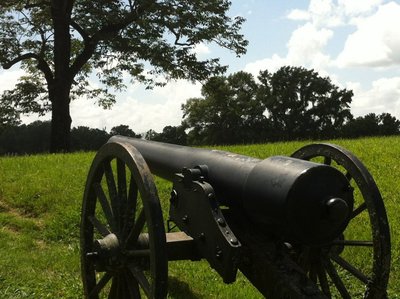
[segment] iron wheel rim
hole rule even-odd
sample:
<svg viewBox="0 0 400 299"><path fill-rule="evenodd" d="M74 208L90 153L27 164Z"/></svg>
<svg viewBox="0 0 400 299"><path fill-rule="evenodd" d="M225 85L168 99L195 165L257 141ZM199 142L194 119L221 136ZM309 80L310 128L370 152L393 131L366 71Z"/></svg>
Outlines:
<svg viewBox="0 0 400 299"><path fill-rule="evenodd" d="M378 188L373 178L361 161L350 152L340 146L329 144L312 144L299 149L291 157L307 160L319 157L324 159L323 163L329 165L333 163L340 166L346 171L345 175L349 182L354 179L354 183L360 192L364 202L354 207L351 217L350 222L363 213L368 213L372 238L371 243L364 243L353 240L337 240L335 244L341 244L342 248L339 249L339 253L332 252L332 243L320 248L313 248L319 252L314 252L313 255L319 257L319 261L315 261L315 265L320 264L316 269L310 269L308 274L311 280L318 283L325 295L330 298L330 288L325 278L330 277L334 285L339 292L342 298L352 298L336 269L335 265L347 271L365 284L364 298L387 298L386 290L389 277L391 255L390 254L390 232L386 212L382 198ZM373 257L371 275L365 275L350 263L340 256L341 253L347 246L351 246L372 247L373 253ZM324 269L325 273L317 273Z"/></svg>
<svg viewBox="0 0 400 299"><path fill-rule="evenodd" d="M81 267L85 298L98 299L100 294L108 292L107 298L129 298L136 299L141 298L140 292L148 298L165 298L167 291L168 265L167 261L165 233L162 214L157 192L150 170L140 153L132 145L115 142L109 142L100 149L94 159L87 178L82 208L81 223ZM103 254L96 253L96 235L105 238L111 234L115 235L118 240L116 253L111 253L107 257ZM144 257L136 258L131 257L140 251L136 247L138 238L144 234L148 237L149 248ZM98 211L102 212L102 219L98 219L97 215ZM98 269L104 263L105 269Z"/></svg>

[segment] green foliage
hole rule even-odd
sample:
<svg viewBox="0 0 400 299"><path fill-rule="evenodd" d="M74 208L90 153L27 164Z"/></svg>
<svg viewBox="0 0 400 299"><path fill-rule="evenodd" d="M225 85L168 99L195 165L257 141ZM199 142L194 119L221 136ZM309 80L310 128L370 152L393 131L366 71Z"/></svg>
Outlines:
<svg viewBox="0 0 400 299"><path fill-rule="evenodd" d="M400 121L388 113L384 113L377 115L374 113L370 113L366 115L358 117L352 120L345 125L343 129L343 136L352 138L364 136L372 136L383 135L387 136L392 135L399 134L400 130Z"/></svg>
<svg viewBox="0 0 400 299"><path fill-rule="evenodd" d="M71 151L88 151L97 150L105 143L106 143L110 136L105 130L95 129L83 126L80 126L72 128L71 133Z"/></svg>
<svg viewBox="0 0 400 299"><path fill-rule="evenodd" d="M259 79L261 83L259 91L259 101L265 104L269 113L273 128L277 134L282 135L281 139L291 140L295 136L300 139L309 138L332 138L336 136L346 122L352 119L352 115L350 111L350 105L352 100L353 92L345 89L341 90L331 82L328 77L323 78L318 73L313 70L308 70L301 67L287 67L281 67L276 73L271 74L267 71L260 72Z"/></svg>
<svg viewBox="0 0 400 299"><path fill-rule="evenodd" d="M158 133L153 130L149 130L145 135L145 139L168 143L183 145L187 145L187 135L185 131L185 127L183 126L166 126L161 133Z"/></svg>
<svg viewBox="0 0 400 299"><path fill-rule="evenodd" d="M207 81L202 88L202 94L204 98L193 98L188 100L187 103L182 105L183 115L183 126L187 128L191 129L188 135L188 142L191 144L229 144L261 141L263 136L260 132L264 128L266 119L263 113L267 107L256 98L258 87L252 75L244 72L239 72L226 77L214 77Z"/></svg>
<svg viewBox="0 0 400 299"><path fill-rule="evenodd" d="M16 155L40 153L48 153L50 148L49 140L51 128L50 121L36 121L27 125L14 126L10 125L1 130L0 131L0 155ZM90 128L83 126L74 127L71 131L71 151L90 151L97 150L113 135L117 134L127 136L140 138L142 136L134 133L127 125L118 125L120 126L113 127L109 133L104 130Z"/></svg>
<svg viewBox="0 0 400 299"><path fill-rule="evenodd" d="M38 78L33 76L32 77L24 76L21 77L13 90L7 90L3 92L1 98L2 104L15 112L13 113L24 114L35 113L39 115L44 115L44 113L50 111L51 106L46 93L46 89L42 81Z"/></svg>
<svg viewBox="0 0 400 299"><path fill-rule="evenodd" d="M0 298L8 299L21 298L37 299L48 298L81 298L82 290L79 265L79 229L82 195L87 173L95 153L44 155L19 157L0 157ZM399 159L400 137L387 137L350 140L333 140L329 142L341 145L354 153L367 167L375 179L383 197L391 228L392 246L392 266L387 298L399 299L400 289L400 239L397 233L400 229L398 197L400 193L400 185L396 174L400 172ZM224 298L228 299L263 298L240 273L237 281L230 285L225 285L220 277L204 262L181 261L169 263L169 299L196 298ZM260 158L276 155L289 155L308 142L294 142L218 147L220 149ZM172 185L157 178L156 183L164 210L168 212L168 200ZM365 229L361 224L357 229L362 233Z"/></svg>
<svg viewBox="0 0 400 299"><path fill-rule="evenodd" d="M19 114L14 108L4 101L0 101L0 133L2 133L6 128L19 125L20 123Z"/></svg>
<svg viewBox="0 0 400 299"><path fill-rule="evenodd" d="M279 69L276 73L270 74L267 70L260 72L257 83L250 73L239 72L226 77L214 77L207 81L202 90L203 98L189 99L186 104L182 105L183 115L183 126L189 129L188 139L190 144L220 144L249 143L279 140L288 140L314 138L331 138L339 136L344 125L353 118L349 108L353 95L352 91L341 90L331 82L329 78L320 77L317 72L299 67L291 67L287 66Z"/></svg>
<svg viewBox="0 0 400 299"><path fill-rule="evenodd" d="M161 1L146 1L138 0L122 1L53 0L49 1L5 1L0 8L0 64L5 70L19 63L27 74L12 91L8 91L2 96L15 104L11 107L31 112L42 112L51 108L53 115L52 151L69 150L69 134L71 121L68 107L72 99L81 96L94 99L103 107L108 108L116 101L111 90L122 90L126 88L124 78L128 75L132 80L145 84L150 88L155 85L164 85L166 80L175 79L204 80L210 76L223 73L227 68L221 65L218 58L201 60L196 56L194 50L196 46L202 43L219 45L232 51L239 55L244 54L247 42L239 32L244 19L240 17L228 18L227 13L231 4L229 0ZM90 86L87 79L92 72L96 74L102 86L98 87Z"/></svg>
<svg viewBox="0 0 400 299"><path fill-rule="evenodd" d="M124 125L118 125L120 126L113 127L110 132L110 135L120 135L130 137L134 137L139 138L142 136L139 134L137 134L128 127L130 126Z"/></svg>
<svg viewBox="0 0 400 299"><path fill-rule="evenodd" d="M0 135L0 155L9 154L19 154L40 153L49 152L50 122L36 121L28 125L23 124L19 126L10 126L3 131Z"/></svg>

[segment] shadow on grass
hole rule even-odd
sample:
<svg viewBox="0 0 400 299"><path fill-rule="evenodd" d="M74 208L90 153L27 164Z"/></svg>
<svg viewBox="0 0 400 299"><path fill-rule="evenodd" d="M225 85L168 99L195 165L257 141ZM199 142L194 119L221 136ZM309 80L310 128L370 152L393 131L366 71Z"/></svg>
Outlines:
<svg viewBox="0 0 400 299"><path fill-rule="evenodd" d="M173 297L175 299L200 299L204 298L203 296L199 294L194 292L190 286L185 282L180 281L180 280L175 277L170 276L168 279L168 289L169 297Z"/></svg>

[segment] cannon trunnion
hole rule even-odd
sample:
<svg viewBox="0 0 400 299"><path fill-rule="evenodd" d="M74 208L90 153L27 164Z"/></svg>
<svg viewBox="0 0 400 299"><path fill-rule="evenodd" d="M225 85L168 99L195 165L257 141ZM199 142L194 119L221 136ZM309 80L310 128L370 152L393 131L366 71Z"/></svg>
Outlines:
<svg viewBox="0 0 400 299"><path fill-rule="evenodd" d="M354 298L363 292L365 298L385 298L390 261L390 235L382 199L372 177L359 160L347 151L337 146L323 144L307 146L294 153L292 157L274 156L261 160L227 152L186 147L119 136L114 136L100 149L94 160L88 176L82 210L81 235L81 257L83 282L86 298L140 298L144 295L149 298L165 298L167 293L168 261L184 259L195 260L206 259L227 284L235 281L237 269L241 270L259 291L268 298ZM153 174L173 182L169 206L168 232L166 232L157 191L152 179ZM360 263L349 261L355 248L367 251L371 260L365 263L367 269L360 269ZM361 237L352 235L351 226L369 219L371 234ZM341 275L350 276L365 290L354 290ZM322 157L316 162L311 160L316 157Z"/></svg>

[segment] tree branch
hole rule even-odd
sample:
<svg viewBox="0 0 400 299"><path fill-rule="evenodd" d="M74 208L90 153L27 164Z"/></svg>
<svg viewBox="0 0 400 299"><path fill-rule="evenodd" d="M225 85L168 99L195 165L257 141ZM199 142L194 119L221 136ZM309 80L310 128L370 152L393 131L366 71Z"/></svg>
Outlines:
<svg viewBox="0 0 400 299"><path fill-rule="evenodd" d="M80 33L85 31L77 28L80 26L74 22L71 23L71 26L79 32L82 36L84 40L85 45L83 51L79 54L74 62L71 67L71 75L75 76L89 59L91 58L96 48L100 41L105 40L110 36L115 34L119 31L125 28L130 24L139 18L140 14L136 11L126 16L126 18L122 19L119 23L109 24L103 27L98 31L91 37L86 35L86 38ZM75 28L75 24L79 26Z"/></svg>
<svg viewBox="0 0 400 299"><path fill-rule="evenodd" d="M124 19L117 23L111 24L111 23L107 25L102 28L96 33L93 35L92 39L96 41L97 42L102 40L106 40L111 34L114 34L123 29L133 22L138 19L138 17L137 13L131 13Z"/></svg>
<svg viewBox="0 0 400 299"><path fill-rule="evenodd" d="M49 82L53 79L53 75L51 70L49 66L43 58L42 58L38 55L34 53L28 53L21 55L10 61L5 63L2 65L4 69L8 69L12 67L14 65L24 60L33 59L37 61L38 65L38 69L42 71L43 72L47 82Z"/></svg>
<svg viewBox="0 0 400 299"><path fill-rule="evenodd" d="M10 61L6 62L2 65L4 69L8 69L12 67L14 65L24 60L33 59L39 60L40 58L37 54L33 53L29 53L21 55Z"/></svg>
<svg viewBox="0 0 400 299"><path fill-rule="evenodd" d="M89 39L85 41L85 45L83 50L82 51L76 58L70 69L72 71L70 72L72 79L77 74L92 56L95 50L98 43L94 42L89 37Z"/></svg>
<svg viewBox="0 0 400 299"><path fill-rule="evenodd" d="M77 23L73 20L71 20L71 25L73 29L74 29L80 34L84 41L89 41L90 37L84 29Z"/></svg>

